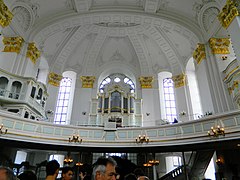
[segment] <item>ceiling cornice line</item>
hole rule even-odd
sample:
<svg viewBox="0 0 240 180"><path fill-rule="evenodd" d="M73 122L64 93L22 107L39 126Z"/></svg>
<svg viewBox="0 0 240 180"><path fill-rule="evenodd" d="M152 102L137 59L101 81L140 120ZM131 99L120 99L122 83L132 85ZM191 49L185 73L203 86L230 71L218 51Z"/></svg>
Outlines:
<svg viewBox="0 0 240 180"><path fill-rule="evenodd" d="M103 12L91 12L79 14L73 13L69 13L64 15L54 16L53 18L45 19L41 24L41 21L38 22L38 25L35 24L35 27L31 33L30 37L28 38L33 39L37 36L43 32L49 31L50 34L53 29L56 30L56 27L58 27L58 31L60 31L70 27L74 27L76 26L89 24L93 24L102 21L100 22L107 21L103 18L107 16L111 17L110 21L114 22L114 17L120 17L121 21L125 21L129 22L133 21L140 21L138 22L142 24L146 21L151 21L152 24L160 20L162 20L173 23L178 24L181 26L183 26L193 33L198 37L202 38L202 34L198 25L195 23L185 18L181 18L181 16L170 13L163 12L155 14L146 13L142 12L121 12L113 11L115 12L110 11L106 12L107 11Z"/></svg>

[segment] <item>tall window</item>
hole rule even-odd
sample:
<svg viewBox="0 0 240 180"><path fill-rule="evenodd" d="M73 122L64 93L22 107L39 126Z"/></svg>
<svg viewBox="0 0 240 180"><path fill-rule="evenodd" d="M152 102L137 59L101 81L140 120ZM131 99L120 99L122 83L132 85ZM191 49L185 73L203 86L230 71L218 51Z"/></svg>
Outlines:
<svg viewBox="0 0 240 180"><path fill-rule="evenodd" d="M175 99L174 92L174 84L171 78L165 78L163 81L164 100L165 102L166 118L169 122L173 122L175 117L176 118L177 118L176 109Z"/></svg>
<svg viewBox="0 0 240 180"><path fill-rule="evenodd" d="M72 79L68 78L69 77L64 77L61 81L60 85L60 89L59 90L57 104L55 113L54 122L54 123L59 124L67 124L67 118L68 108L70 96L71 89Z"/></svg>

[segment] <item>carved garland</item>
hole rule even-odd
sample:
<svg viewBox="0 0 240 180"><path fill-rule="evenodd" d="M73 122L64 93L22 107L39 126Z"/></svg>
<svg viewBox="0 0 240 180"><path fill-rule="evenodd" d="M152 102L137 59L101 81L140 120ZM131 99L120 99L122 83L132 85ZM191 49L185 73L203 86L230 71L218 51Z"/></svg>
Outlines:
<svg viewBox="0 0 240 180"><path fill-rule="evenodd" d="M40 56L40 52L37 48L35 44L36 43L31 42L33 43L29 43L28 46L26 57L27 56L35 65L37 60Z"/></svg>
<svg viewBox="0 0 240 180"><path fill-rule="evenodd" d="M172 79L174 82L174 86L175 88L179 88L183 86L185 86L186 82L186 75L183 73L172 77Z"/></svg>
<svg viewBox="0 0 240 180"><path fill-rule="evenodd" d="M5 46L3 52L13 52L20 53L21 48L23 44L24 40L22 37L3 37L3 43Z"/></svg>
<svg viewBox="0 0 240 180"><path fill-rule="evenodd" d="M141 88L152 88L152 84L154 79L152 76L144 76L146 77L143 76L139 78L140 84L141 84Z"/></svg>
<svg viewBox="0 0 240 180"><path fill-rule="evenodd" d="M239 12L237 8L238 5L237 5L236 1L228 0L227 0L226 4L223 8L219 15L218 14L218 18L224 28L227 28L231 23L235 17L239 15Z"/></svg>
<svg viewBox="0 0 240 180"><path fill-rule="evenodd" d="M48 78L48 83L54 86L59 86L60 84L61 79L62 81L63 76L55 73L54 72L50 72L52 73L49 73Z"/></svg>
<svg viewBox="0 0 240 180"><path fill-rule="evenodd" d="M82 88L93 88L93 84L94 84L96 78L93 76L81 76L80 78L82 81Z"/></svg>
<svg viewBox="0 0 240 180"><path fill-rule="evenodd" d="M6 27L7 26L11 23L13 16L13 14L9 11L8 7L4 4L3 0L0 0L0 24L2 27Z"/></svg>
<svg viewBox="0 0 240 180"><path fill-rule="evenodd" d="M229 48L230 42L229 38L210 38L209 40L209 44L213 54L228 54L230 53Z"/></svg>
<svg viewBox="0 0 240 180"><path fill-rule="evenodd" d="M198 43L197 47L193 53L193 58L196 60L197 64L200 64L203 59L206 58L205 48L204 44L202 44Z"/></svg>

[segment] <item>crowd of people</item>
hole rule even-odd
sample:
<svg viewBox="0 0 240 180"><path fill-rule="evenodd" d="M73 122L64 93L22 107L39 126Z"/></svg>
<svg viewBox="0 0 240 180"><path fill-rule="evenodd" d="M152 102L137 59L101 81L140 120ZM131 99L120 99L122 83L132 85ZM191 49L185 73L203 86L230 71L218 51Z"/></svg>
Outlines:
<svg viewBox="0 0 240 180"><path fill-rule="evenodd" d="M116 180L120 179L120 174L116 171L117 163L112 157L99 157L96 162L92 165L91 171L85 172L80 171L79 173L79 177L78 179L83 180ZM72 180L77 179L74 175L74 170L71 166L67 166L60 168L60 164L56 160L52 160L46 163L46 179L44 180ZM0 167L0 180L37 180L37 176L36 175L33 171L27 170L22 173L16 177L14 174L13 170L7 167ZM146 176L145 176L142 170L138 168L139 169L137 169L121 178L123 180L148 180L150 179ZM61 171L61 178L57 178L59 174L59 171ZM93 172L90 175L89 172Z"/></svg>

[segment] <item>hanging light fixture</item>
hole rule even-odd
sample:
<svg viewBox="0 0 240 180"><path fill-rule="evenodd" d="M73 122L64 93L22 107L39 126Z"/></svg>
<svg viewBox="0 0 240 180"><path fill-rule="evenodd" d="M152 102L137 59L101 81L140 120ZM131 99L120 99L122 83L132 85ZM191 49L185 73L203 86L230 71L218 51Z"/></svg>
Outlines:
<svg viewBox="0 0 240 180"><path fill-rule="evenodd" d="M79 134L75 134L69 137L69 142L71 142L78 143L76 142L81 143L82 141L82 137L81 139Z"/></svg>
<svg viewBox="0 0 240 180"><path fill-rule="evenodd" d="M2 135L7 134L8 130L7 127L6 129L2 123L0 126L0 134L4 134Z"/></svg>
<svg viewBox="0 0 240 180"><path fill-rule="evenodd" d="M72 163L73 163L74 160L71 158L71 153L69 152L68 151L67 155L64 160L64 164L68 164L68 165Z"/></svg>
<svg viewBox="0 0 240 180"><path fill-rule="evenodd" d="M139 144L140 142L141 144L144 143L148 143L149 141L149 137L148 137L145 135L139 135L135 140L137 141L135 142Z"/></svg>
<svg viewBox="0 0 240 180"><path fill-rule="evenodd" d="M221 136L219 135L225 136L225 131L223 127L220 127L218 124L217 128L211 127L210 131L208 131L208 136L211 136L216 137Z"/></svg>

